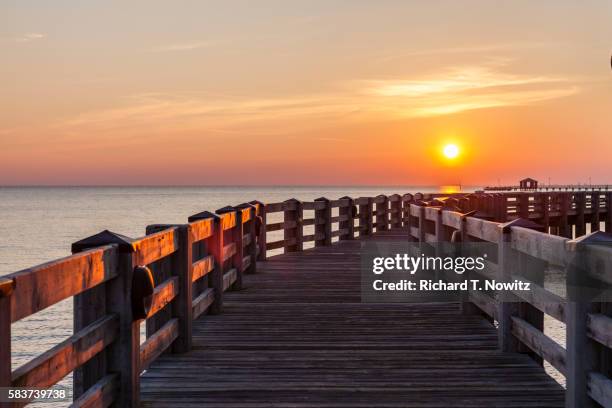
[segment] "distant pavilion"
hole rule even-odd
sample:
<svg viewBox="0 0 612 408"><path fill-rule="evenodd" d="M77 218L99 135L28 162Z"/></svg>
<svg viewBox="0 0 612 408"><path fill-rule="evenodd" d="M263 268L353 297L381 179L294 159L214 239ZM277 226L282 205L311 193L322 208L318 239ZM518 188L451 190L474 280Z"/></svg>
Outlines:
<svg viewBox="0 0 612 408"><path fill-rule="evenodd" d="M532 178L526 178L519 181L519 188L522 190L536 190L538 187L538 181Z"/></svg>

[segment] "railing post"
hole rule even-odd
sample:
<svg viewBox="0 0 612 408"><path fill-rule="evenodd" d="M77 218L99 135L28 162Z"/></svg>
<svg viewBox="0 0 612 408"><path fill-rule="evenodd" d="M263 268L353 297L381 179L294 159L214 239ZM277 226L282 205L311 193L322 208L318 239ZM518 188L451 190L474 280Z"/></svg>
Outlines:
<svg viewBox="0 0 612 408"><path fill-rule="evenodd" d="M402 202L400 194L394 194L389 196L390 208L390 228L401 228L402 224Z"/></svg>
<svg viewBox="0 0 612 408"><path fill-rule="evenodd" d="M284 221L285 225L284 232L284 241L285 239L284 249L284 253L302 251L303 249L303 207L302 202L296 199L291 199L284 201Z"/></svg>
<svg viewBox="0 0 612 408"><path fill-rule="evenodd" d="M434 220L435 227L434 232L436 239L436 244L440 243L445 241L443 224L442 223L442 211L444 211L440 208L433 207L435 212L435 222Z"/></svg>
<svg viewBox="0 0 612 408"><path fill-rule="evenodd" d="M12 373L11 362L11 297L14 287L14 282L12 279L0 278L0 387L11 387L11 375Z"/></svg>
<svg viewBox="0 0 612 408"><path fill-rule="evenodd" d="M491 219L495 219L496 215L496 211L493 194L491 193L486 193L485 197L486 213L490 215Z"/></svg>
<svg viewBox="0 0 612 408"><path fill-rule="evenodd" d="M549 208L549 234L559 236L559 227L558 223L554 222L550 219L550 212L558 212L560 208L559 203L559 198L557 194L553 192L549 193L547 188Z"/></svg>
<svg viewBox="0 0 612 408"><path fill-rule="evenodd" d="M595 232L600 230L600 191L592 191L590 195L591 199L591 232Z"/></svg>
<svg viewBox="0 0 612 408"><path fill-rule="evenodd" d="M451 241L456 244L461 242L461 247L460 251L463 252L467 248L466 243L470 242L470 240L466 230L466 215L461 215L461 220L460 227L457 234L451 237ZM471 302L469 298L469 291L463 294L463 298L460 304L460 312L464 315L477 315L481 313L478 307Z"/></svg>
<svg viewBox="0 0 612 408"><path fill-rule="evenodd" d="M468 206L463 210L466 212L478 210L478 195L475 193L471 193L473 194L470 194L466 197L468 201Z"/></svg>
<svg viewBox="0 0 612 408"><path fill-rule="evenodd" d="M418 227L419 229L419 242L423 243L426 242L426 223L425 208L427 208L423 205L419 205Z"/></svg>
<svg viewBox="0 0 612 408"><path fill-rule="evenodd" d="M458 207L459 207L461 211L460 212L464 213L468 212L470 207L470 203L469 198L465 197L460 197L462 198L458 198Z"/></svg>
<svg viewBox="0 0 612 408"><path fill-rule="evenodd" d="M314 200L314 232L315 238L314 242L316 247L331 245L331 231L332 227L331 220L331 208L329 198L321 197Z"/></svg>
<svg viewBox="0 0 612 408"><path fill-rule="evenodd" d="M605 196L606 204L605 230L607 232L612 232L612 192L606 192Z"/></svg>
<svg viewBox="0 0 612 408"><path fill-rule="evenodd" d="M190 227L187 225L181 225L177 228L179 248L172 256L172 264L175 269L174 273L178 275L179 283L179 296L173 303L173 315L179 319L179 331L177 339L173 342L172 349L173 353L183 353L191 350L192 344L192 299L193 301L192 286L193 258L192 253L193 243L191 240Z"/></svg>
<svg viewBox="0 0 612 408"><path fill-rule="evenodd" d="M566 337L566 393L565 395L567 408L586 408L599 406L592 401L588 395L588 373L594 370L596 363L596 355L592 341L587 336L587 317L589 313L593 312L593 304L579 301L568 301L565 308L566 326L567 330Z"/></svg>
<svg viewBox="0 0 612 408"><path fill-rule="evenodd" d="M575 232L577 238L578 237L586 234L585 212L586 202L586 192L575 192L576 202Z"/></svg>
<svg viewBox="0 0 612 408"><path fill-rule="evenodd" d="M530 220L520 218L501 225L501 235L498 241L498 256L500 280L504 282L511 282L515 279L512 275L513 271L525 272L536 271L539 275L532 279L532 284L543 288L543 271L545 267L545 262L512 249L511 244L512 227L516 226L536 230L543 230L542 226ZM498 305L498 338L499 346L502 351L527 353L539 364L543 363L542 358L526 346L517 341L511 333L512 325L511 316L519 316L540 331L544 331L544 313L532 305L526 302L520 302L515 302L500 301Z"/></svg>
<svg viewBox="0 0 612 408"><path fill-rule="evenodd" d="M525 219L529 219L529 193L524 192L519 195L519 217Z"/></svg>
<svg viewBox="0 0 612 408"><path fill-rule="evenodd" d="M191 349L192 341L192 319L193 311L192 307L193 295L192 289L193 287L192 279L193 267L193 242L191 241L190 226L187 224L157 224L147 226L147 235L161 231L169 228L176 227L178 238L178 250L171 255L169 259L169 275L163 278L167 280L171 276L177 276L179 293L176 299L172 300L171 316L178 318L179 325L178 336L172 344L172 353L185 353ZM147 336L154 333L165 324L170 317L170 315L149 327L149 321L153 319L159 314L159 312L151 318L147 319Z"/></svg>
<svg viewBox="0 0 612 408"><path fill-rule="evenodd" d="M210 314L219 314L222 312L223 300L223 279L224 269L223 254L224 240L220 217L212 212L205 211L188 217L188 221L192 222L204 219L213 219L213 235L207 239L207 251L214 260L214 268L209 274L209 286L214 290L214 300L210 308Z"/></svg>
<svg viewBox="0 0 612 408"><path fill-rule="evenodd" d="M518 302L506 302L502 300L498 303L497 319L498 323L498 345L501 352L518 352L518 342L512 333L512 323L511 316L518 316ZM514 254L510 245L511 239L511 222L499 226L500 231L498 242L498 272L500 282L511 282L512 271L515 267L516 254Z"/></svg>
<svg viewBox="0 0 612 408"><path fill-rule="evenodd" d="M103 316L107 313L107 290L105 285L99 285L73 297L73 332L76 333ZM107 350L103 350L73 372L73 399L75 400L104 376L107 371ZM94 247L99 245L80 245L78 242L72 245L72 253L74 254ZM110 232L108 238L112 240L113 236Z"/></svg>
<svg viewBox="0 0 612 408"><path fill-rule="evenodd" d="M171 277L174 273L174 266L171 257L164 257L148 266L151 271L155 282L162 283ZM166 307L146 319L145 325L146 327L146 338L151 337L160 329L171 319L172 313L172 308ZM157 233L171 227L169 224L155 224L146 226L146 235L149 235ZM171 351L166 349L165 353Z"/></svg>
<svg viewBox="0 0 612 408"><path fill-rule="evenodd" d="M484 194L482 193L477 193L475 196L475 209L479 212L484 212L484 203L485 205L484 198Z"/></svg>
<svg viewBox="0 0 612 408"><path fill-rule="evenodd" d="M252 201L249 203L257 206L257 216L259 219L256 230L258 251L257 260L261 261L265 261L267 258L267 251L266 246L267 242L266 223L266 208L265 204L259 201Z"/></svg>
<svg viewBox="0 0 612 408"><path fill-rule="evenodd" d="M244 255L249 257L249 265L243 272L247 274L251 274L256 272L257 265L258 241L257 230L256 226L257 220L257 206L249 203L245 203L237 206L237 208L244 209L248 209L250 217L248 222L243 227L244 230L250 238L250 242L244 249Z"/></svg>
<svg viewBox="0 0 612 408"><path fill-rule="evenodd" d="M234 290L241 290L243 283L243 260L244 256L243 239L244 234L243 215L243 209L231 206L227 206L216 210L216 213L220 215L234 213L235 219L235 224L233 228L229 229L228 235L228 242L223 241L225 246L230 243L234 243L235 247L235 252L231 259L231 264L236 270L236 282L230 287Z"/></svg>
<svg viewBox="0 0 612 408"><path fill-rule="evenodd" d="M501 221L502 212L501 205L501 198L499 193L491 193L492 207L493 216L493 220L499 222Z"/></svg>
<svg viewBox="0 0 612 408"><path fill-rule="evenodd" d="M411 223L410 222L410 205L413 199L413 194L407 193L402 196L401 215L401 225L404 227L408 226L408 232L410 232Z"/></svg>
<svg viewBox="0 0 612 408"><path fill-rule="evenodd" d="M490 193L491 199L491 204L492 220L498 222L499 222L500 218L500 205L498 196L499 194L494 192Z"/></svg>
<svg viewBox="0 0 612 408"><path fill-rule="evenodd" d="M376 232L384 231L388 229L389 220L388 213L388 197L385 195L379 195L375 198L376 206Z"/></svg>
<svg viewBox="0 0 612 408"><path fill-rule="evenodd" d="M537 195L540 197L540 203L542 218L541 222L544 227L544 230L547 234L549 231L550 222L549 211L549 204L550 206L549 198L549 194L546 192L542 192Z"/></svg>
<svg viewBox="0 0 612 408"><path fill-rule="evenodd" d="M348 231L344 234L339 235L340 240L354 240L354 220L355 216L354 205L354 201L351 197L345 196L340 199L341 200L346 201L346 205L339 207L339 216L347 218L339 222L339 229Z"/></svg>
<svg viewBox="0 0 612 408"><path fill-rule="evenodd" d="M564 192L560 194L560 207L559 230L559 235L568 238L572 238L572 231L569 224L568 217L568 213L571 205L570 200L570 193Z"/></svg>
<svg viewBox="0 0 612 408"><path fill-rule="evenodd" d="M505 194L501 194L501 208L502 214L501 221L503 222L507 222L508 220L508 198Z"/></svg>
<svg viewBox="0 0 612 408"><path fill-rule="evenodd" d="M359 205L359 223L360 237L365 236L372 235L373 231L373 224L372 220L373 214L373 205L371 197L362 197L358 199Z"/></svg>
<svg viewBox="0 0 612 408"><path fill-rule="evenodd" d="M107 372L119 373L120 390L115 400L116 406L129 407L138 407L140 403L140 321L133 318L132 303L133 281L135 266L145 266L136 264L135 253L131 238L107 231L97 234L72 244L73 253L103 245L116 244L118 253L117 258L117 277L105 283L106 289L106 313L113 313L119 316L119 336L109 347L106 362ZM89 307L98 307L93 305Z"/></svg>
<svg viewBox="0 0 612 408"><path fill-rule="evenodd" d="M110 297L108 304L112 312L118 313L120 317L120 331L119 338L115 343L115 347L111 347L111 361L108 368L112 372L120 371L121 392L118 399L119 405L135 407L140 405L140 321L133 319L131 300L133 273L136 266L133 252L119 255L118 267L120 276L116 279L110 282L109 289Z"/></svg>
<svg viewBox="0 0 612 408"><path fill-rule="evenodd" d="M588 379L591 372L598 372L609 367L609 352L600 344L588 336L589 331L588 327L589 313L607 313L602 308L603 303L594 303L589 301L588 290L585 292L581 282L582 278L588 283L589 266L594 262L587 261L590 241L599 245L612 245L612 235L605 233L598 232L566 242L568 251L572 255L566 270L567 281L567 302L565 307L566 333L566 394L565 399L567 408L587 408L600 406L589 397Z"/></svg>
<svg viewBox="0 0 612 408"><path fill-rule="evenodd" d="M434 230L435 238L434 247L434 251L435 255L441 259L444 259L447 255L447 251L449 251L449 247L446 243L450 241L445 237L444 232L443 223L442 225L443 209L440 207L432 207L435 213ZM443 269L436 268L434 278L437 281L441 275L446 279L445 273Z"/></svg>
<svg viewBox="0 0 612 408"><path fill-rule="evenodd" d="M498 193L491 193L492 199L493 220L497 222L501 222L501 217L502 211L501 207L500 194Z"/></svg>

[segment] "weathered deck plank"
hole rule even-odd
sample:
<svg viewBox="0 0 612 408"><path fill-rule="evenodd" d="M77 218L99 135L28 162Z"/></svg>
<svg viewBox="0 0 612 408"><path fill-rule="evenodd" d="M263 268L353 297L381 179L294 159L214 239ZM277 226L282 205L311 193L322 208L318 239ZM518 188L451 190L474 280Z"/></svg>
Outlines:
<svg viewBox="0 0 612 408"><path fill-rule="evenodd" d="M270 258L259 266L257 275L245 275L243 290L225 294L223 315L203 316L193 323L193 350L186 354L164 355L142 376L141 391L143 406L156 407L334 407L542 407L563 406L563 390L527 355L505 354L497 351L497 335L493 327L481 317L460 315L456 304L360 304L359 239ZM376 234L372 239L389 239L407 234L396 230Z"/></svg>

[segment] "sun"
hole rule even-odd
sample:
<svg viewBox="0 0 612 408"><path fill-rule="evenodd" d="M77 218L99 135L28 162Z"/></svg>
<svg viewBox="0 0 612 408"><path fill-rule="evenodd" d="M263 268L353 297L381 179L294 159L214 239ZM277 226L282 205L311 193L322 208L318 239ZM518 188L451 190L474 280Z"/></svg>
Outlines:
<svg viewBox="0 0 612 408"><path fill-rule="evenodd" d="M448 144L444 146L443 151L444 156L449 159L455 159L459 154L460 153L459 148L456 144Z"/></svg>

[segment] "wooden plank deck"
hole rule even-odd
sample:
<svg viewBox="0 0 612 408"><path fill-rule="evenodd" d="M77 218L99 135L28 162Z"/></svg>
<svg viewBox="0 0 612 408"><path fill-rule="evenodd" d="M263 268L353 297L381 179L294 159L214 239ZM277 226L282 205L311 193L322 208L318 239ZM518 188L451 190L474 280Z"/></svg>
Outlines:
<svg viewBox="0 0 612 408"><path fill-rule="evenodd" d="M159 358L142 377L141 386L142 405L146 407L368 407L548 407L563 406L565 391L526 355L500 353L497 349L496 330L482 317L460 315L457 304L360 304L359 239L270 258L259 266L257 275L245 275L243 291L226 293L223 314L203 317L193 322L193 350L185 354L167 354ZM376 234L372 239L395 239L405 237L407 233L395 230Z"/></svg>

